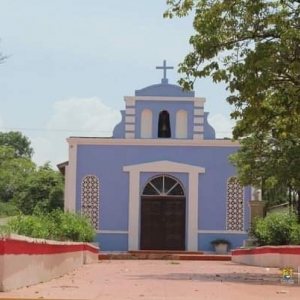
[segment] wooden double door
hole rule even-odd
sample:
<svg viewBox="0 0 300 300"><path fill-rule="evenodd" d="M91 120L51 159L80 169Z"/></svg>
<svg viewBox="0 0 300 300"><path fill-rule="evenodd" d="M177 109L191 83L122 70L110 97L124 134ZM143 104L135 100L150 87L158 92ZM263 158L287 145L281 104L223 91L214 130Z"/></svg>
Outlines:
<svg viewBox="0 0 300 300"><path fill-rule="evenodd" d="M186 208L186 204L185 197L154 197L144 196L141 200L141 216L140 239L140 250L185 250L185 240Z"/></svg>

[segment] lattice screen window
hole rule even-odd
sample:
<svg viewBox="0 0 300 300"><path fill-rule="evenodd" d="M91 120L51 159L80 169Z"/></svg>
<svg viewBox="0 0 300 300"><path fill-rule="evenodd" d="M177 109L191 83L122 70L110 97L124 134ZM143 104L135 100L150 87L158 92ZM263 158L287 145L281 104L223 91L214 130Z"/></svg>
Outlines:
<svg viewBox="0 0 300 300"><path fill-rule="evenodd" d="M96 176L92 175L87 175L82 181L82 188L81 207L81 211L82 213L90 218L91 222L95 229L99 229L99 180Z"/></svg>
<svg viewBox="0 0 300 300"><path fill-rule="evenodd" d="M228 230L243 231L244 229L244 190L243 186L241 186L237 178L233 177L228 180L227 187L227 216L226 229Z"/></svg>

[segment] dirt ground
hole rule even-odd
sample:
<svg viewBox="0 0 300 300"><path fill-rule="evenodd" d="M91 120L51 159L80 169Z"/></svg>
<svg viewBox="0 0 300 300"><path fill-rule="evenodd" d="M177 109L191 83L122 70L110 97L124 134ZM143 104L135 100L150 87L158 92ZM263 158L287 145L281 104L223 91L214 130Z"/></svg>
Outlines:
<svg viewBox="0 0 300 300"><path fill-rule="evenodd" d="M189 261L120 260L111 261L104 261L94 264L88 265L61 277L48 282L5 293L0 293L0 299L5 298L66 299L88 299L111 300L128 299L133 300L150 299L159 300L166 299L171 300L183 299L187 300L194 299L199 299L262 300L291 299L300 300L300 286L296 273L293 277L295 284L281 284L281 274L279 269L270 269L240 265L229 262Z"/></svg>

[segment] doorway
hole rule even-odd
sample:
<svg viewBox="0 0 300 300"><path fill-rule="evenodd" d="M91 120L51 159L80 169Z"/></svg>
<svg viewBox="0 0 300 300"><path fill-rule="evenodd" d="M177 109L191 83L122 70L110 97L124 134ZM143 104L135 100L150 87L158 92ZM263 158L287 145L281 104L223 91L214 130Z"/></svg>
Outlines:
<svg viewBox="0 0 300 300"><path fill-rule="evenodd" d="M147 183L143 191L141 199L141 216L140 239L140 250L185 250L185 239L186 207L186 199L182 185L176 178L166 175L161 175L153 178Z"/></svg>

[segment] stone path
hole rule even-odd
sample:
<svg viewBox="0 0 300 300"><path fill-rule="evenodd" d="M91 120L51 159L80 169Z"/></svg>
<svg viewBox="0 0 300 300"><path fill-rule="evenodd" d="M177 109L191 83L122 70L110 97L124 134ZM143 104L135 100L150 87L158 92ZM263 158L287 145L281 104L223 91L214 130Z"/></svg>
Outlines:
<svg viewBox="0 0 300 300"><path fill-rule="evenodd" d="M87 299L112 300L127 299L134 300L149 299L160 300L164 299L175 300L182 299L187 300L194 299L251 300L269 300L284 299L298 300L300 296L300 286L297 281L297 273L294 277L295 281L294 285L285 285L280 282L281 276L279 269L270 269L238 265L231 262L185 261L122 260L111 260L85 266L71 273L48 282L6 293L0 293L0 298L70 299Z"/></svg>

